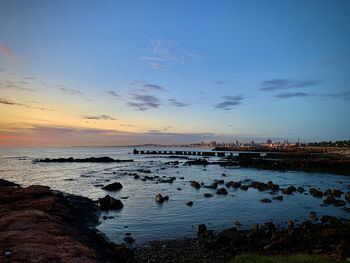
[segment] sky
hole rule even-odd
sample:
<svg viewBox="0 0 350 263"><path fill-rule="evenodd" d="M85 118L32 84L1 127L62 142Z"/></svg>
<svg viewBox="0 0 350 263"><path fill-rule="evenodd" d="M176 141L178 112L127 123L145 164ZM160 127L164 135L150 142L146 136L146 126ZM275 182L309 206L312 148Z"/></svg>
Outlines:
<svg viewBox="0 0 350 263"><path fill-rule="evenodd" d="M2 0L0 4L0 146L103 146L154 143L191 143L214 140L218 142L281 140L321 141L350 139L350 0L303 0L193 1L189 0L169 1L158 0L140 1L40 1Z"/></svg>

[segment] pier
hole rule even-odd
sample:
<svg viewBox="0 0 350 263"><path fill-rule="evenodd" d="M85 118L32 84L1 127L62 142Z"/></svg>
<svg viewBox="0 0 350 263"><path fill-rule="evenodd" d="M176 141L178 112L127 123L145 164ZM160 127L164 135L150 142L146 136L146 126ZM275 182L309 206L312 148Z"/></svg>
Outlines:
<svg viewBox="0 0 350 263"><path fill-rule="evenodd" d="M174 155L183 156L181 155L189 156L193 156L214 157L228 157L249 158L258 158L262 157L262 154L258 152L238 152L240 153L229 151L187 151L183 150L169 151L165 150L161 151L151 150L140 150L134 149L132 154L151 155Z"/></svg>

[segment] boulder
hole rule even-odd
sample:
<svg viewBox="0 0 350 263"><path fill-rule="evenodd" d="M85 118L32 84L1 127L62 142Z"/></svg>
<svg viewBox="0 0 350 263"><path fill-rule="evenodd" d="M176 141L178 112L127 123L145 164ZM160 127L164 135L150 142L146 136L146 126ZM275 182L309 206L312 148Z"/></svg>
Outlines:
<svg viewBox="0 0 350 263"><path fill-rule="evenodd" d="M238 242L240 238L240 234L237 230L236 228L231 228L233 229L228 229L223 231L218 234L218 237L217 242L222 245L232 245Z"/></svg>
<svg viewBox="0 0 350 263"><path fill-rule="evenodd" d="M298 190L293 186L289 186L288 188L282 189L282 193L284 194L291 195Z"/></svg>
<svg viewBox="0 0 350 263"><path fill-rule="evenodd" d="M204 193L204 197L208 197L207 198L214 196L212 194L208 193Z"/></svg>
<svg viewBox="0 0 350 263"><path fill-rule="evenodd" d="M212 184L208 186L204 186L205 188L212 189L217 189L218 185L218 182L216 182L212 183Z"/></svg>
<svg viewBox="0 0 350 263"><path fill-rule="evenodd" d="M305 189L301 187L298 187L297 190L299 193L304 193L305 191Z"/></svg>
<svg viewBox="0 0 350 263"><path fill-rule="evenodd" d="M272 201L268 198L264 198L260 200L260 202L267 203L271 203Z"/></svg>
<svg viewBox="0 0 350 263"><path fill-rule="evenodd" d="M202 235L206 233L207 232L207 228L205 224L199 224L197 227L197 235Z"/></svg>
<svg viewBox="0 0 350 263"><path fill-rule="evenodd" d="M201 187L201 186L198 182L194 181L189 181L191 182L191 186L197 189L200 189Z"/></svg>
<svg viewBox="0 0 350 263"><path fill-rule="evenodd" d="M157 194L155 198L156 202L161 203L165 202L164 201L164 197L160 194Z"/></svg>
<svg viewBox="0 0 350 263"><path fill-rule="evenodd" d="M191 201L190 201L185 204L188 206L193 206L193 202Z"/></svg>
<svg viewBox="0 0 350 263"><path fill-rule="evenodd" d="M228 187L229 188L230 187L237 188L241 187L241 183L239 182L231 181L225 184L227 188Z"/></svg>
<svg viewBox="0 0 350 263"><path fill-rule="evenodd" d="M99 199L99 202L101 210L118 210L123 208L123 203L119 200L112 197L108 195L107 195L104 197Z"/></svg>
<svg viewBox="0 0 350 263"><path fill-rule="evenodd" d="M105 186L101 188L104 190L109 191L117 191L122 189L123 187L121 183L117 182L114 183L112 183Z"/></svg>
<svg viewBox="0 0 350 263"><path fill-rule="evenodd" d="M310 194L314 197L319 198L323 197L323 192L318 190L319 189L314 188L310 188L309 191Z"/></svg>
<svg viewBox="0 0 350 263"><path fill-rule="evenodd" d="M282 201L283 200L283 196L281 195L274 197L271 199Z"/></svg>
<svg viewBox="0 0 350 263"><path fill-rule="evenodd" d="M130 236L126 236L123 240L127 243L131 243L135 242L135 239Z"/></svg>
<svg viewBox="0 0 350 263"><path fill-rule="evenodd" d="M246 185L242 185L241 184L240 189L246 191L248 190L248 186Z"/></svg>
<svg viewBox="0 0 350 263"><path fill-rule="evenodd" d="M226 189L224 188L220 188L215 192L219 195L227 195L228 193Z"/></svg>

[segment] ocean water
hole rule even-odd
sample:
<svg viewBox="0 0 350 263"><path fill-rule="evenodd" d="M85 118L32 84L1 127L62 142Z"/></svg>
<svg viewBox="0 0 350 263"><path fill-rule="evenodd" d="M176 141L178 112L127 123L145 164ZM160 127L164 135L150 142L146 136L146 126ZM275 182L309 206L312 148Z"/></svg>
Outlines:
<svg viewBox="0 0 350 263"><path fill-rule="evenodd" d="M146 242L157 239L172 239L196 236L196 225L204 223L212 230L218 231L235 226L236 220L241 223L240 229L247 229L254 223L261 223L272 221L281 227L285 226L288 220L298 220L298 222L308 219L311 211L315 212L319 217L325 214L349 219L350 215L341 208L332 206L321 206L323 198L315 198L309 195L297 193L291 196L285 195L283 201L272 200L272 203L261 203L260 199L274 197L268 192L261 192L250 188L246 191L229 188L227 196L215 195L216 190L202 188L197 190L190 186L190 181L194 180L209 186L214 180L235 181L241 181L248 185L252 181L268 182L270 180L284 188L291 185L304 187L307 191L310 187L316 187L323 191L327 189L339 189L343 191L350 191L350 176L345 176L320 173L311 173L291 171L284 172L234 167L229 168L216 165L202 166L184 166L186 159L172 159L157 155L132 155L133 148L119 147L75 147L72 148L0 148L0 177L20 184L24 186L35 184L47 185L54 189L88 197L94 200L101 198L108 194L123 201L124 208L118 211L103 212L100 219L101 223L98 227L108 238L117 243L122 243L126 233L131 233L132 237L136 239L134 246L141 245ZM107 156L118 159L134 159L133 163L33 163L33 160L40 158L54 158L65 157L84 158L93 156L98 157ZM144 176L177 177L173 183L159 183L155 180L145 180L135 179L129 173L137 173L141 178ZM108 192L101 189L101 185L105 185L114 182L120 182L123 186L122 190L115 192ZM154 198L157 193L170 196L170 200L158 205ZM165 164L177 160L181 163L177 166ZM214 197L204 198L203 193L211 193ZM193 201L193 207L185 205L189 201ZM144 173L140 170L150 170L150 173ZM111 217L103 221L103 215ZM193 151L199 149L185 149ZM160 149L155 150L172 150L170 149Z"/></svg>

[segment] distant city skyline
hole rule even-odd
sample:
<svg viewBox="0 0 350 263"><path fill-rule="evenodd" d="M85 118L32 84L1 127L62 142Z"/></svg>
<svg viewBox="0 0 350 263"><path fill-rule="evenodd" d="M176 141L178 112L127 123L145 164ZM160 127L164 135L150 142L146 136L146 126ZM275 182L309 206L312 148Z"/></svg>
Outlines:
<svg viewBox="0 0 350 263"><path fill-rule="evenodd" d="M256 1L80 1L6 0L0 3L0 146L94 146L191 143L214 140L220 142L282 140L311 142L320 141L350 140L350 2L345 0L280 1L276 0Z"/></svg>

